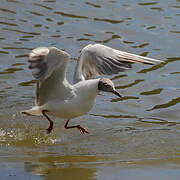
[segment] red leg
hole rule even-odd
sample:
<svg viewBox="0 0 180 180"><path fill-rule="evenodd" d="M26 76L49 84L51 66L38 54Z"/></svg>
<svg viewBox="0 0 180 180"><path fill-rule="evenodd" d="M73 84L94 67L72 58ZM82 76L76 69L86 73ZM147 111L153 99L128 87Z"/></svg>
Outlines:
<svg viewBox="0 0 180 180"><path fill-rule="evenodd" d="M49 127L45 130L47 130L47 134L50 134L53 128L53 121L48 117L46 113L47 111L48 110L43 110L42 113L47 119L49 122Z"/></svg>
<svg viewBox="0 0 180 180"><path fill-rule="evenodd" d="M70 119L68 120L67 120L64 126L66 129L77 128L81 133L82 134L89 133L86 128L83 127L79 125L72 126L68 126L68 123Z"/></svg>

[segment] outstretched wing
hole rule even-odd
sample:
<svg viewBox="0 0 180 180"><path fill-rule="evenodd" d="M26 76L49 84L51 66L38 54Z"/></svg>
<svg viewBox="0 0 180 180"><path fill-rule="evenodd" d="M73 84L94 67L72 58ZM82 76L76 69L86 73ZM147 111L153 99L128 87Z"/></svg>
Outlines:
<svg viewBox="0 0 180 180"><path fill-rule="evenodd" d="M133 54L122 51L117 50L100 44L93 44L95 45L90 44L83 48L81 52L80 58L77 64L74 76L74 82L76 82L92 78L94 76L105 74L109 75L118 73L130 68L131 67L131 63L136 63L134 62L149 64L154 64L162 62L163 61L158 60Z"/></svg>
<svg viewBox="0 0 180 180"><path fill-rule="evenodd" d="M32 75L42 83L49 77L51 76L53 72L60 68L62 65L63 64L68 62L70 55L67 53L54 47L39 47L37 48L32 50L29 56L28 62L30 63L29 68L33 70Z"/></svg>
<svg viewBox="0 0 180 180"><path fill-rule="evenodd" d="M69 96L71 92L71 88L70 84L66 81L65 77L66 69L66 65L70 57L71 56L67 53L61 50L54 47L40 47L31 51L28 61L30 64L28 69L32 69L32 75L38 80L37 84L36 97L36 104L40 106L44 104L48 101L59 98L59 100L64 99Z"/></svg>

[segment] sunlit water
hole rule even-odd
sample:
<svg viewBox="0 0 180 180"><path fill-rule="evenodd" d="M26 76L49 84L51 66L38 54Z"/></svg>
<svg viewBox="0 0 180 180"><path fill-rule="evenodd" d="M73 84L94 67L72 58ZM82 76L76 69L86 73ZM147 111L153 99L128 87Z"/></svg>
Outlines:
<svg viewBox="0 0 180 180"><path fill-rule="evenodd" d="M176 180L180 179L180 113L179 108L180 74L179 65L180 55L179 51L180 43L180 0L172 0L147 1L139 0L101 0L97 1L53 0L1 0L0 15L0 114L0 179L15 179L19 180L30 179L96 179L100 180L121 179L149 180L158 179L163 180L167 179ZM55 129L51 135L46 135L45 130L49 123L42 117L31 117L21 116L19 112L32 106L34 101L35 83L27 66L27 55L31 49L40 46L55 46L69 52L72 56L72 60L69 65L68 75L71 80L75 61L79 55L80 49L90 43L102 43L109 46L126 51L163 60L165 64L153 66L134 64L131 70L110 77L123 97L119 99L110 94L103 94L97 98L96 106L89 114L72 120L71 124L81 124L89 129L90 134L82 135L76 130L67 130L63 129L64 120L55 119Z"/></svg>

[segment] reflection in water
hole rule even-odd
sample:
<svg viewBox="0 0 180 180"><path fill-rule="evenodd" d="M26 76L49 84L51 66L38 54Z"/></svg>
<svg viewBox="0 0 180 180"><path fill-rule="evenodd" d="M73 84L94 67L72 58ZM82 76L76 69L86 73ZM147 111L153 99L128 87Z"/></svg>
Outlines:
<svg viewBox="0 0 180 180"><path fill-rule="evenodd" d="M39 158L38 162L30 163L32 162L26 162L24 165L25 171L30 172L32 172L37 175L41 175L42 176L44 180L48 180L71 179L78 180L80 179L85 180L93 178L95 174L96 170L93 168L89 168L77 165L75 164L78 163L78 158L80 157L67 156L63 157L54 157L48 156L50 157ZM80 162L84 161L85 163L91 162L94 160L98 161L98 158L91 156L81 156L80 158ZM74 165L73 161L73 158L75 163Z"/></svg>
<svg viewBox="0 0 180 180"><path fill-rule="evenodd" d="M41 175L41 177L45 180L55 180L64 179L71 180L69 179L78 180L80 179L85 180L91 179L96 175L94 175L96 171L94 168L86 168L82 167L82 168L76 165L66 164L62 162L63 163L56 163L56 161L54 162L48 162L47 164L43 163L32 163L26 162L24 166L26 172L32 172L37 175Z"/></svg>

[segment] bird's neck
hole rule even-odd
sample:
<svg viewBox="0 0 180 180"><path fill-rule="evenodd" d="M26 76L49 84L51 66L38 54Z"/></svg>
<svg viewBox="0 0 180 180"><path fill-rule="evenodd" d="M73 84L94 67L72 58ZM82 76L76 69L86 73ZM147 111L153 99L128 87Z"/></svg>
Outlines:
<svg viewBox="0 0 180 180"><path fill-rule="evenodd" d="M81 96L86 96L90 98L95 98L99 92L98 87L99 79L90 79L92 80L87 80L81 81L73 85L73 86L77 91L77 93L83 95Z"/></svg>

